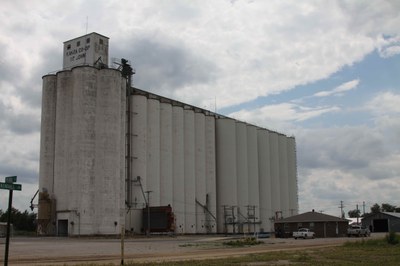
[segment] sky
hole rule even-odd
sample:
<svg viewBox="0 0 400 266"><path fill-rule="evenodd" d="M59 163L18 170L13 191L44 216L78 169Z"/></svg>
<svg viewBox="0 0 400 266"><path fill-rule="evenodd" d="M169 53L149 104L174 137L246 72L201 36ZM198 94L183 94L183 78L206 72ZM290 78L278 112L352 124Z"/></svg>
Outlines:
<svg viewBox="0 0 400 266"><path fill-rule="evenodd" d="M345 213L357 207L368 212L374 203L388 203L400 207L400 0L353 1L222 0L120 1L106 0L69 1L37 0L0 0L0 178L17 175L23 189L14 193L14 207L22 211L29 208L31 198L38 188L42 76L62 69L63 42L91 32L97 32L110 38L109 63L119 58L129 59L136 71L133 81L135 87L210 110L269 129L296 136L299 198L299 211L304 212L312 209L336 216L340 215L339 202L343 201ZM0 190L0 209L7 209L8 190Z"/></svg>

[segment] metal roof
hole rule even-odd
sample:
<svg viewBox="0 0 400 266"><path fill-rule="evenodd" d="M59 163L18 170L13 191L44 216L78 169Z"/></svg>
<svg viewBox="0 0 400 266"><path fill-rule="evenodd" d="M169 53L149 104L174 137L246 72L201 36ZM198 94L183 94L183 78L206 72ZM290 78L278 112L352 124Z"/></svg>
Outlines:
<svg viewBox="0 0 400 266"><path fill-rule="evenodd" d="M348 224L348 220L337 217L317 212L311 212L313 211L293 216L279 220L276 220L275 223L286 223L305 222L347 222Z"/></svg>
<svg viewBox="0 0 400 266"><path fill-rule="evenodd" d="M382 212L382 213L387 215L397 217L395 218L400 218L400 213L392 212Z"/></svg>

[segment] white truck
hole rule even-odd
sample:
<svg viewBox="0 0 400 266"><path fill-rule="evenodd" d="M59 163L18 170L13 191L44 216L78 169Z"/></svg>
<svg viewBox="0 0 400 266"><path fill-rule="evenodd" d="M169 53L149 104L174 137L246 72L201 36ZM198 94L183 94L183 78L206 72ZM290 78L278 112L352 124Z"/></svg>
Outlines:
<svg viewBox="0 0 400 266"><path fill-rule="evenodd" d="M369 229L364 227L365 226L357 225L352 225L348 227L347 231L347 235L348 237L353 236L365 236L365 237L370 235L370 233Z"/></svg>
<svg viewBox="0 0 400 266"><path fill-rule="evenodd" d="M297 231L293 232L293 237L294 239L301 238L305 239L308 238L313 238L315 237L315 233L310 230L311 229L305 228L301 228Z"/></svg>

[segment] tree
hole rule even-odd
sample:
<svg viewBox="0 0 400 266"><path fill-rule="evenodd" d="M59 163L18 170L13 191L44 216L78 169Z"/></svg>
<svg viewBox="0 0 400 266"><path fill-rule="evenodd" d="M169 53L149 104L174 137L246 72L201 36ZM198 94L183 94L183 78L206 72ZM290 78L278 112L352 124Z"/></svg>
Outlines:
<svg viewBox="0 0 400 266"><path fill-rule="evenodd" d="M16 230L21 231L35 231L36 229L36 214L32 212L30 213L26 210L22 213L18 210L12 207L11 212L11 222ZM4 213L1 209L0 212L0 221L3 222L7 222L8 216L8 210Z"/></svg>
<svg viewBox="0 0 400 266"><path fill-rule="evenodd" d="M359 209L356 209L348 211L348 214L350 218L355 218L360 217L361 211Z"/></svg>
<svg viewBox="0 0 400 266"><path fill-rule="evenodd" d="M380 208L379 204L375 203L370 209L371 209L371 213L374 214L381 212L381 208Z"/></svg>
<svg viewBox="0 0 400 266"><path fill-rule="evenodd" d="M396 210L396 206L386 203L383 203L381 206L381 211L384 212L394 212Z"/></svg>

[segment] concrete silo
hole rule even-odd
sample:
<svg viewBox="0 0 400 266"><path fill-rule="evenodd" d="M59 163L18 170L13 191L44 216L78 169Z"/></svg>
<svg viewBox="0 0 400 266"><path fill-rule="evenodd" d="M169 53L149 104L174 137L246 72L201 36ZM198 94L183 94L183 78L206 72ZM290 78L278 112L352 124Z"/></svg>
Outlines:
<svg viewBox="0 0 400 266"><path fill-rule="evenodd" d="M172 140L172 105L169 103L161 103L160 106L160 205L162 206L173 205L173 163Z"/></svg>
<svg viewBox="0 0 400 266"><path fill-rule="evenodd" d="M288 165L287 142L287 138L285 135L279 134L278 137L279 156L279 160L280 194L280 199L281 205L282 217L288 217L289 215L289 194L288 171Z"/></svg>
<svg viewBox="0 0 400 266"><path fill-rule="evenodd" d="M237 153L236 150L236 124L235 120L227 118L220 118L216 120L216 147L217 191L217 231L221 233L226 232L237 232L237 207L238 203L237 196L237 170L235 166Z"/></svg>
<svg viewBox="0 0 400 266"><path fill-rule="evenodd" d="M112 69L100 69L87 67L76 67L70 70L58 72L56 76L56 105L54 139L54 162L53 183L50 176L42 171L40 175L40 184L50 187L52 182L54 187L47 190L55 200L54 221L56 228L56 234L61 235L117 234L124 223L123 216L125 207L121 189L126 187L120 183L124 181L124 172L121 168L125 148L124 143L121 139L125 130L125 98L120 96L125 93L125 81L121 76L120 72ZM48 119L54 119L53 110L49 108L43 110L45 119L43 121L44 125L51 123ZM46 82L50 78L44 78ZM48 110L51 114L47 115Z"/></svg>
<svg viewBox="0 0 400 266"><path fill-rule="evenodd" d="M185 156L184 151L184 142L182 141L184 138L184 126L183 107L179 106L173 106L172 110L173 128L172 144L173 150L173 205L175 217L175 233L185 233L185 177L184 160Z"/></svg>
<svg viewBox="0 0 400 266"><path fill-rule="evenodd" d="M275 218L280 217L281 213L280 185L279 162L279 152L278 133L270 131L269 133L270 155L270 163L271 185L271 203L272 211L274 214Z"/></svg>
<svg viewBox="0 0 400 266"><path fill-rule="evenodd" d="M142 210L146 205L145 195L141 192L147 190L147 111L147 98L142 95L133 95L128 98L130 102L131 109L130 116L130 123L131 129L129 139L130 137L130 149L131 159L130 157L131 171L129 175L129 172L126 179L127 187L126 199L127 203L126 220L127 223L126 228L133 232L137 233L142 231L142 225L141 216Z"/></svg>
<svg viewBox="0 0 400 266"><path fill-rule="evenodd" d="M259 231L259 226L257 222L259 221L259 210L260 206L259 191L259 180L258 163L259 165L258 156L257 127L251 125L247 125L247 146L248 168L248 173L249 205L247 211L248 222L253 224L250 228L251 232L255 232Z"/></svg>
<svg viewBox="0 0 400 266"><path fill-rule="evenodd" d="M207 206L206 215L206 228L208 233L217 233L217 204L216 175L216 158L215 121L215 117L210 115L206 115L205 120L205 141L206 171L206 208Z"/></svg>
<svg viewBox="0 0 400 266"><path fill-rule="evenodd" d="M184 109L184 171L184 179L185 201L185 233L196 233L196 221L195 208L196 204L195 199L195 188L196 184L195 177L195 126L194 111L191 109Z"/></svg>
<svg viewBox="0 0 400 266"><path fill-rule="evenodd" d="M239 228L239 232L243 232L245 230L246 232L250 231L247 225L247 210L249 203L249 184L248 161L247 124L241 122L236 122L236 153L237 189L237 193L238 211L241 215L238 215L238 222L240 226Z"/></svg>
<svg viewBox="0 0 400 266"><path fill-rule="evenodd" d="M149 202L150 206L160 206L160 104L159 100L155 99L147 99L147 158L146 165L147 163L146 187L145 191L148 191Z"/></svg>
<svg viewBox="0 0 400 266"><path fill-rule="evenodd" d="M274 215L271 204L271 184L270 161L270 149L269 134L268 130L262 129L258 129L257 133L258 141L258 161L259 183L260 215L260 230L267 232L272 230L271 218L275 216Z"/></svg>
<svg viewBox="0 0 400 266"><path fill-rule="evenodd" d="M287 144L288 152L288 178L289 192L288 190L289 198L289 206L290 216L298 214L298 196L297 173L297 168L296 149L296 145L295 138L293 137L289 137L288 140Z"/></svg>
<svg viewBox="0 0 400 266"><path fill-rule="evenodd" d="M206 173L205 134L205 115L200 112L196 112L195 115L195 198L196 206L195 204L196 222L196 233L207 233L206 222L206 211L205 209L207 205L206 180Z"/></svg>

